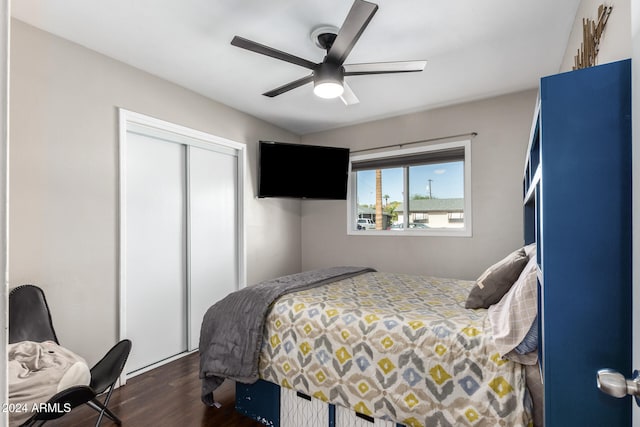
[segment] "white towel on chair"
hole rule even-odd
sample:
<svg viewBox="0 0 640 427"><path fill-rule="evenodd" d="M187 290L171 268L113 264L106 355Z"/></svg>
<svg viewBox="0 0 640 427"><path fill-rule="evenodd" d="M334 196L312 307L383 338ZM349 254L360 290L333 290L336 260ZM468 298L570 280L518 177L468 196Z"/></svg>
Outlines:
<svg viewBox="0 0 640 427"><path fill-rule="evenodd" d="M9 344L8 350L9 372L9 411L10 427L19 425L32 416L34 408L39 404L45 402L58 392L75 385L88 385L90 381L90 371L84 359L69 350L62 347L51 341L40 342L23 341L17 343Z"/></svg>

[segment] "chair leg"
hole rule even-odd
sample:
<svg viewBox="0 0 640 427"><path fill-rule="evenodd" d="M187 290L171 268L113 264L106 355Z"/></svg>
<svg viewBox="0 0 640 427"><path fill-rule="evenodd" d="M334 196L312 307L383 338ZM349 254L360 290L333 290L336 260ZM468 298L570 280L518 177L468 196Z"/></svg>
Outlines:
<svg viewBox="0 0 640 427"><path fill-rule="evenodd" d="M30 420L32 421L28 421L20 425L19 427L38 427L43 425L46 421L47 420L40 420L40 423L38 423L38 420Z"/></svg>
<svg viewBox="0 0 640 427"><path fill-rule="evenodd" d="M118 425L122 424L120 419L109 409L96 399L86 403L89 404L88 405L100 413L100 414L96 423L96 427L100 425L103 416L105 415L114 422Z"/></svg>
<svg viewBox="0 0 640 427"><path fill-rule="evenodd" d="M115 387L111 386L108 391L104 403L100 402L97 397L86 403L92 408L100 413L97 421L95 426L98 427L100 424L104 415L105 415L113 421L118 425L121 425L121 421L107 406L114 388Z"/></svg>
<svg viewBox="0 0 640 427"><path fill-rule="evenodd" d="M45 424L47 420L32 420L26 422L20 425L19 427L39 427ZM39 423L37 422L40 421Z"/></svg>

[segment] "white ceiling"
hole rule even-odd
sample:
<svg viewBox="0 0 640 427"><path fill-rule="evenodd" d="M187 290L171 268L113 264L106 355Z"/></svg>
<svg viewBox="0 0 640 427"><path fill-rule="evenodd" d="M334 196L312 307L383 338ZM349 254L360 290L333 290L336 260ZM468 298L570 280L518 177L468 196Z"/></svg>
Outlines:
<svg viewBox="0 0 640 427"><path fill-rule="evenodd" d="M230 42L235 34L319 63L326 52L315 46L309 35L312 29L320 25L341 26L352 4L350 0L13 0L12 16L25 22L173 82L230 106L299 134L304 134L372 120L536 87L541 76L558 72L580 0L373 0L380 8L347 59L347 63L398 61L427 59L426 69L420 73L346 77L347 81L360 100L360 104L345 106L339 99L327 100L314 97L310 83L274 98L263 97L262 93L309 74L307 69L232 46Z"/></svg>

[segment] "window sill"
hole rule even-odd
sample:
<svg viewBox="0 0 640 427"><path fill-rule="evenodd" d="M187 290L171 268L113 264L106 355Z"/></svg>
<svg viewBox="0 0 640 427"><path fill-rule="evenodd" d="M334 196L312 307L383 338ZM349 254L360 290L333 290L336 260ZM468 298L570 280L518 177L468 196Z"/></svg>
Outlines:
<svg viewBox="0 0 640 427"><path fill-rule="evenodd" d="M472 237L472 233L471 229L463 228L465 229L441 229L419 230L414 229L404 230L356 230L348 229L347 234L351 236L391 236L420 237L430 236L433 237Z"/></svg>

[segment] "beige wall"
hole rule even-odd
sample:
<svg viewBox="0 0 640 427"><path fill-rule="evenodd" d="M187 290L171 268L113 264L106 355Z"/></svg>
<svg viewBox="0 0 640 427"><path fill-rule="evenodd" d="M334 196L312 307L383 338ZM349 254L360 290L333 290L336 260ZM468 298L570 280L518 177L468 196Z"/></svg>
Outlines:
<svg viewBox="0 0 640 427"><path fill-rule="evenodd" d="M117 340L118 296L118 144L117 107L124 108L247 144L249 171L246 187L247 275L249 283L300 270L300 202L288 200L259 200L255 198L256 144L259 138L298 142L299 137L156 77L34 28L13 19L11 36L10 207L10 286L33 282L44 288L51 306L56 329L62 343L87 358L90 363L95 362ZM149 301L153 304L153 290L149 289Z"/></svg>
<svg viewBox="0 0 640 427"><path fill-rule="evenodd" d="M566 51L559 71L563 72L572 70L575 57L583 39L583 32L582 21L584 17L593 20L597 20L598 6L604 3L608 6L614 6L600 42L600 49L597 58L597 64L602 64L631 57L631 0L608 1L598 0L582 0L576 15L572 31L566 45Z"/></svg>
<svg viewBox="0 0 640 427"><path fill-rule="evenodd" d="M479 133L471 142L472 166L473 237L403 237L346 235L347 202L343 201L304 201L302 205L302 269L308 269L332 265L364 265L387 271L416 273L447 277L473 279L487 267L523 243L522 208L522 181L525 156L537 93L536 89L523 92L465 104L407 115L309 135L301 137L304 143L350 147L352 150L473 132Z"/></svg>

